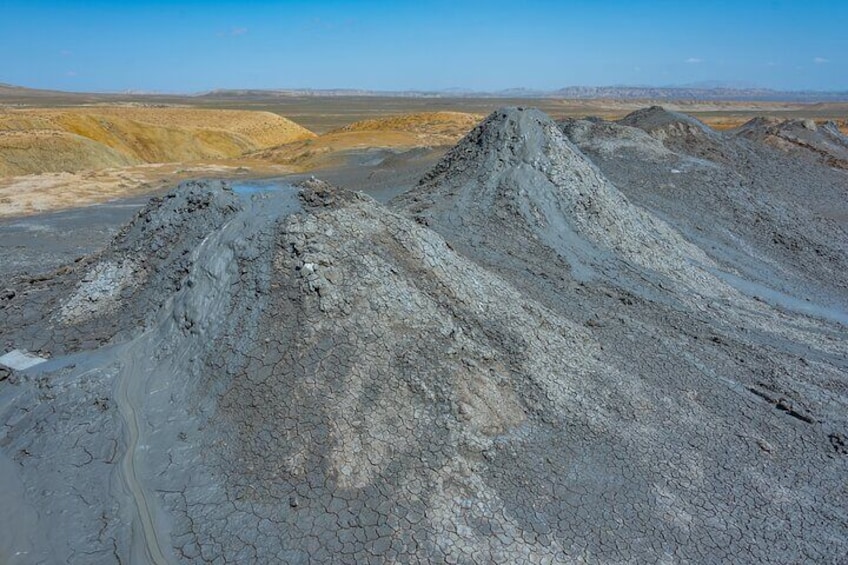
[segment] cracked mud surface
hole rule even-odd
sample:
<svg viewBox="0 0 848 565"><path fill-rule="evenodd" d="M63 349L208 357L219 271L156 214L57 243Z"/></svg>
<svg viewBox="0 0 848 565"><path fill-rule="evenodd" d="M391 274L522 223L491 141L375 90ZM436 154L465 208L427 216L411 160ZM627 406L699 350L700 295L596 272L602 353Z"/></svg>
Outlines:
<svg viewBox="0 0 848 565"><path fill-rule="evenodd" d="M38 352L51 359L26 371L0 373L0 478L5 487L0 503L0 555L9 563L586 562L842 562L848 554L848 340L846 336L846 235L842 224L821 217L819 196L846 189L844 173L807 154L796 154L735 134L719 134L654 108L618 123L579 121L557 124L536 110L504 109L484 120L413 189L384 206L368 197L312 180L297 186L282 184L239 194L222 183L190 183L148 204L106 248L48 276L13 276L0 304L6 320L0 332L4 346ZM793 181L766 184L753 171ZM796 248L774 242L776 232L799 243ZM766 163L787 169L766 174Z"/></svg>

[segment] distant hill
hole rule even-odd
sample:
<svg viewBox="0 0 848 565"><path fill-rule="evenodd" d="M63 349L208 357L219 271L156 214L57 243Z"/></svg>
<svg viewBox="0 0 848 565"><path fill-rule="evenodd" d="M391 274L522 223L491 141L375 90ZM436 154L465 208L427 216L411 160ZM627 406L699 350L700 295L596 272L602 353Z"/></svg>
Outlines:
<svg viewBox="0 0 848 565"><path fill-rule="evenodd" d="M765 101L786 102L807 102L848 101L848 91L840 92L806 91L782 91L760 88L698 87L631 87L627 86L599 87L571 86L543 95L556 97L576 99L632 99L681 100Z"/></svg>
<svg viewBox="0 0 848 565"><path fill-rule="evenodd" d="M50 92L48 91L43 91L35 89L31 89L23 87L2 83L0 83L0 96L10 95L14 95L29 94L36 95L42 92Z"/></svg>
<svg viewBox="0 0 848 565"><path fill-rule="evenodd" d="M81 98L91 96L87 94L72 92L67 92L55 90L36 89L3 83L0 83L0 101L4 101L9 98L17 99L18 98L43 98L59 96L68 97L79 97ZM98 97L103 95L94 95Z"/></svg>
<svg viewBox="0 0 848 565"><path fill-rule="evenodd" d="M200 93L186 95L136 92L108 93L85 93L35 89L0 83L0 103L26 103L34 100L66 99L70 102L85 102L113 101L117 99L148 100L169 100L181 98L208 100L245 100L300 97L382 97L405 98L499 98L522 99L578 99L583 100L600 99L623 100L735 101L788 102L848 102L848 91L782 91L763 88L724 86L712 83L665 87L637 86L570 86L555 90L538 90L518 87L496 91L478 91L461 89L396 91L357 89L319 89L303 88L281 89L218 89Z"/></svg>
<svg viewBox="0 0 848 565"><path fill-rule="evenodd" d="M455 89L427 91L388 91L345 89L282 89L214 90L197 96L202 98L221 99L243 99L277 97L327 96L334 97L356 96L361 97L455 98L484 98L545 99L555 98L588 100L595 99L631 100L728 101L794 102L848 102L848 91L839 92L829 91L781 91L762 88L746 88L691 86L671 87L621 86L570 86L551 91L516 88L494 91L476 91Z"/></svg>

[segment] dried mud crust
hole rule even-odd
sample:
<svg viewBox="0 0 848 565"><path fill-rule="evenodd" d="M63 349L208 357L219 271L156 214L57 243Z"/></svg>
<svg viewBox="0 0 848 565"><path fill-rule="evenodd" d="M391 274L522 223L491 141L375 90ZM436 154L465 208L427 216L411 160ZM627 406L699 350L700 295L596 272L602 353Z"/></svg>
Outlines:
<svg viewBox="0 0 848 565"><path fill-rule="evenodd" d="M782 120L763 118L755 118L738 128L734 133L738 136L767 144L786 153L804 153L824 164L835 168L848 169L848 138L839 129L838 125L830 120L820 126L811 120Z"/></svg>
<svg viewBox="0 0 848 565"><path fill-rule="evenodd" d="M661 134L662 146L632 140L657 134L657 124L679 124L679 115L654 108L649 114L637 112L617 123L600 121L569 120L559 123L568 137L581 148L627 198L668 221L724 268L744 273L744 277L794 296L803 296L812 301L848 311L848 280L844 266L848 263L848 235L844 220L848 215L848 175L843 171L819 164L816 152L797 147L792 151L777 150L766 140L769 131L800 131L817 136L827 125L811 131L798 123L754 120L736 132L704 134L702 130L673 138ZM721 157L710 150L719 142Z"/></svg>
<svg viewBox="0 0 848 565"><path fill-rule="evenodd" d="M104 281L122 280L120 269L110 269L116 253L150 255L160 268L125 284L134 291L73 328L110 320L139 322L136 330L104 331L115 345L50 362L40 378L15 373L16 388L0 388L1 455L26 454L25 471L15 475L26 503L40 512L49 505L48 491L82 494L60 498L65 514L40 516L58 534L43 544L59 561L114 562L155 557L180 562L559 562L680 561L839 562L848 551L844 484L848 353L843 326L761 304L719 283L704 268L716 260L665 220L626 197L542 113L505 109L476 129L411 193L386 208L368 197L314 181L245 199L218 185L194 184L148 207L103 254L57 279L32 307L44 328L69 303L87 272L96 299ZM78 442L95 456L92 461L60 458ZM8 341L33 335L18 321L3 333ZM54 329L50 347L81 350L64 344L72 332Z"/></svg>
<svg viewBox="0 0 848 565"><path fill-rule="evenodd" d="M694 358L687 356L698 335L675 344L670 330L636 362L634 350L646 344L595 340L591 333L620 332L625 323L606 321L596 329L527 300L509 284L458 255L435 234L381 209L368 199L321 188L304 194L306 213L288 217L277 240L270 294L257 323L257 341L239 354L243 341L217 344L202 390L219 389L219 438L204 451L209 472L223 483L221 503L212 503L208 487L167 496L177 514L178 550L192 559L221 550L230 558L305 560L562 561L582 555L605 559L674 555L683 560L768 556L765 535L775 519L793 532L784 504L759 486L761 480L788 492L796 487L782 478L782 465L816 465L825 491L835 485L842 460L834 457L828 439L799 420L719 383L696 368L708 364L718 373L739 370L740 363L703 335L707 348ZM821 542L803 541L800 528L787 556L826 555L839 549L827 545L824 525ZM829 505L823 492L805 512L817 513L816 504ZM753 365L769 363L759 351L747 357ZM769 457L760 442L777 453L780 444L780 463ZM803 451L816 462L794 458ZM613 521L616 529L598 528Z"/></svg>
<svg viewBox="0 0 848 565"><path fill-rule="evenodd" d="M657 208L644 205L658 186L644 182L628 184L625 197L580 151L559 136L546 116L531 110L499 110L465 138L414 190L394 200L392 205L443 235L454 248L502 276L528 296L569 317L585 320L609 355L642 387L656 387L679 399L693 392L708 414L702 427L716 430L713 418L735 420L727 411L755 399L758 386L778 387L797 399L780 403L780 393L764 404L800 422L821 427L816 442L828 457L839 451L827 437L846 426L843 410L846 373L844 324L816 320L798 335L785 333L804 319L772 308L715 276L716 270L736 270L748 263L740 257L758 240L746 238L748 225L734 242L737 256L714 252L720 240L715 231L699 239L679 233L680 219L708 223L711 211L690 207L685 195L678 195L674 215L651 213ZM642 130L615 136L615 144L626 134L625 147L639 147L618 171L641 180L641 170L659 162L667 167L704 157L676 155L668 146L638 142ZM837 229L831 242L821 235L816 239L834 251L833 259L811 258L803 280L814 280L808 272L843 265L844 238ZM719 135L687 122L673 146L694 139L713 148L720 143ZM714 489L713 501L722 499L718 485L735 483L735 478L715 476L707 490ZM673 451L690 451L677 437L660 441ZM713 452L704 461L737 460L735 455ZM603 153L607 164L621 158L618 146ZM605 128L616 133L626 127L595 122L583 127ZM845 299L837 280L825 297ZM724 514L752 517L742 504ZM719 431L721 452L735 441ZM803 297L802 286L788 282L784 288ZM610 143L591 134L584 137L588 144ZM753 550L735 546L735 558ZM767 281L780 286L784 271ZM770 211L786 209L774 199ZM793 415L792 404L808 407ZM826 365L829 378L815 374ZM718 392L733 393L720 402ZM710 391L692 392L707 383ZM798 256L786 263L799 265ZM689 551L704 550L694 543ZM762 269L760 280L771 273Z"/></svg>
<svg viewBox="0 0 848 565"><path fill-rule="evenodd" d="M168 296L180 288L190 267L190 254L204 238L224 224L240 207L238 198L221 183L189 182L163 197L156 197L125 227L119 231L105 250L50 273L41 274L32 278L20 277L8 283L15 296L2 304L7 323L0 330L0 340L7 342L13 339L16 347L51 356L92 348L108 342L118 335L126 337L138 331L151 321Z"/></svg>

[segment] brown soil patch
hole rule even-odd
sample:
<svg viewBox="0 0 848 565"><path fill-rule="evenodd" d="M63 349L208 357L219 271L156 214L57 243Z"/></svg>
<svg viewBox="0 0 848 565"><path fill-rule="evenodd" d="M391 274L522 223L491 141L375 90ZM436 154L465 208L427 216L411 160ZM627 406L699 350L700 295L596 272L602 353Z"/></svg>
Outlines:
<svg viewBox="0 0 848 565"><path fill-rule="evenodd" d="M143 195L166 189L183 180L202 178L221 178L228 179L273 177L293 172L292 168L255 161L245 160L233 161L226 160L185 165L180 163L150 164L93 171L48 173L0 178L0 218L22 216L101 203L116 199Z"/></svg>

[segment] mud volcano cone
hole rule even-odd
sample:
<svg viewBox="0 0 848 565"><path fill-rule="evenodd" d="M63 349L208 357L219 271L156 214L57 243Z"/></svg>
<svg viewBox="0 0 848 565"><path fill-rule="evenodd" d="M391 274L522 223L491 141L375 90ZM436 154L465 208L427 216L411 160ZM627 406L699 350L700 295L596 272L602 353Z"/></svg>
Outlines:
<svg viewBox="0 0 848 565"><path fill-rule="evenodd" d="M451 243L470 250L513 256L545 254L568 265L572 277L583 282L601 273L611 277L624 264L668 273L676 277L694 276L686 265L690 258L706 262L702 253L687 243L663 222L630 202L566 137L554 121L537 109L507 108L493 113L451 150L415 189L395 199L392 205L443 234Z"/></svg>
<svg viewBox="0 0 848 565"><path fill-rule="evenodd" d="M736 136L766 144L783 152L804 155L831 167L848 170L848 139L833 121L818 125L812 120L783 120L764 118L754 118L734 131Z"/></svg>
<svg viewBox="0 0 848 565"><path fill-rule="evenodd" d="M728 154L722 142L722 135L697 119L682 113L670 111L660 106L653 106L632 112L617 122L618 124L639 128L663 143L668 149L680 153L694 155L709 160L722 162L732 160L733 154Z"/></svg>
<svg viewBox="0 0 848 565"><path fill-rule="evenodd" d="M553 533L566 507L533 511L549 493L518 487L531 477L536 486L556 481L559 457L545 456L564 428L564 407L607 379L594 344L582 328L529 301L508 284L451 249L440 236L365 197L317 183L244 199L222 186L187 186L149 207L90 268L102 273L118 251L147 250L150 272L113 285L123 289L79 322L133 316L143 304L152 312L101 352L54 361L43 368L64 400L49 406L26 394L22 404L37 403L11 429L6 446L32 453L22 485L72 484L88 493L84 501L70 494L60 500L80 520L61 515L49 519L52 530L73 533L68 539L87 539L86 523L96 523L105 508L109 539L92 545L145 561L192 560L220 555L235 561L380 560L541 561L564 551ZM109 458L89 466L63 459L64 445L84 419L88 433L78 445ZM91 282L87 277L60 300L59 311L72 309ZM72 542L45 542L31 551L64 556ZM39 436L33 428L47 418L59 433ZM158 219L174 216L188 223L175 232ZM40 489L34 504L47 504L51 490ZM586 414L569 416L570 426L586 425ZM225 211L214 222L202 210Z"/></svg>

